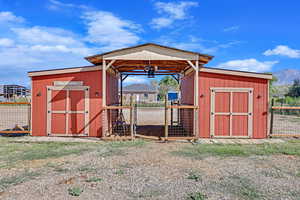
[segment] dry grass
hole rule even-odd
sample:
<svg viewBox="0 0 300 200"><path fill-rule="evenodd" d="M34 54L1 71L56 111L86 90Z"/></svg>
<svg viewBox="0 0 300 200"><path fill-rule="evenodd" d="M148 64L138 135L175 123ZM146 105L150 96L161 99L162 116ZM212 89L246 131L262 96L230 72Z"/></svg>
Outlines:
<svg viewBox="0 0 300 200"><path fill-rule="evenodd" d="M0 168L0 199L68 199L72 198L89 199L204 199L298 199L300 192L300 158L298 151L300 142L294 139L285 144L255 145L194 145L187 143L166 143L146 142L139 140L132 142L124 142L76 143L68 144L60 142L32 143L17 143L12 139L6 139L0 138L1 147L7 156L0 152L0 162L5 164L8 156L15 156L13 166ZM36 161L43 161L43 165L32 167Z"/></svg>

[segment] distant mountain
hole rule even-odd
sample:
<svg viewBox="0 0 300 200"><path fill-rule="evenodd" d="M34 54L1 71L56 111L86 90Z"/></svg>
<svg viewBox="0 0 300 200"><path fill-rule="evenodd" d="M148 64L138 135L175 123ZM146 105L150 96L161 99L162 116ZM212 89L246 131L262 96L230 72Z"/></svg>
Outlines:
<svg viewBox="0 0 300 200"><path fill-rule="evenodd" d="M292 84L295 79L300 79L300 70L292 69L284 69L286 70L277 71L279 72L275 72L272 74L276 76L278 80L275 84L276 85L288 85Z"/></svg>

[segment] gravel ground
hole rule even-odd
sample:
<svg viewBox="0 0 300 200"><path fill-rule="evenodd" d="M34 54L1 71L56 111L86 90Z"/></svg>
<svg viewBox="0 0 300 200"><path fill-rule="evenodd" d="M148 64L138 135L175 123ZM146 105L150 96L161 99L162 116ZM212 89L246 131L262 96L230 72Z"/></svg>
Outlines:
<svg viewBox="0 0 300 200"><path fill-rule="evenodd" d="M1 178L9 175L27 172L38 172L39 174L17 185L9 187L0 194L0 199L22 199L26 200L55 199L186 199L190 193L200 192L210 199L300 199L300 158L296 156L279 155L269 156L231 157L208 157L196 160L191 158L174 155L173 152L192 144L184 143L166 143L148 142L143 147L130 147L114 153L105 147L76 156L72 155L60 158L41 160L34 160L21 167L9 169L0 169ZM70 196L68 189L78 187L82 192L79 197Z"/></svg>

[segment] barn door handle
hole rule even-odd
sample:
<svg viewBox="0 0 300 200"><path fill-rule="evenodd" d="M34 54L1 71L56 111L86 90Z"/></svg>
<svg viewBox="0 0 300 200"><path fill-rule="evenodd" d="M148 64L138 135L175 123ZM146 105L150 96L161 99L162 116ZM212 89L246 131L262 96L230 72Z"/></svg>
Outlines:
<svg viewBox="0 0 300 200"><path fill-rule="evenodd" d="M249 113L247 114L251 116L252 114L253 113Z"/></svg>
<svg viewBox="0 0 300 200"><path fill-rule="evenodd" d="M214 112L211 112L211 115L214 115Z"/></svg>

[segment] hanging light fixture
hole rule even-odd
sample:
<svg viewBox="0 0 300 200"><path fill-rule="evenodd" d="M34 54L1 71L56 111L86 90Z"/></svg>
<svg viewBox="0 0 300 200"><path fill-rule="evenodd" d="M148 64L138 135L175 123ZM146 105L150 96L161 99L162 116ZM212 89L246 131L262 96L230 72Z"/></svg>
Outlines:
<svg viewBox="0 0 300 200"><path fill-rule="evenodd" d="M150 60L149 59L149 64L146 66L145 66L144 70L147 74L148 78L155 78L155 67L151 66Z"/></svg>

